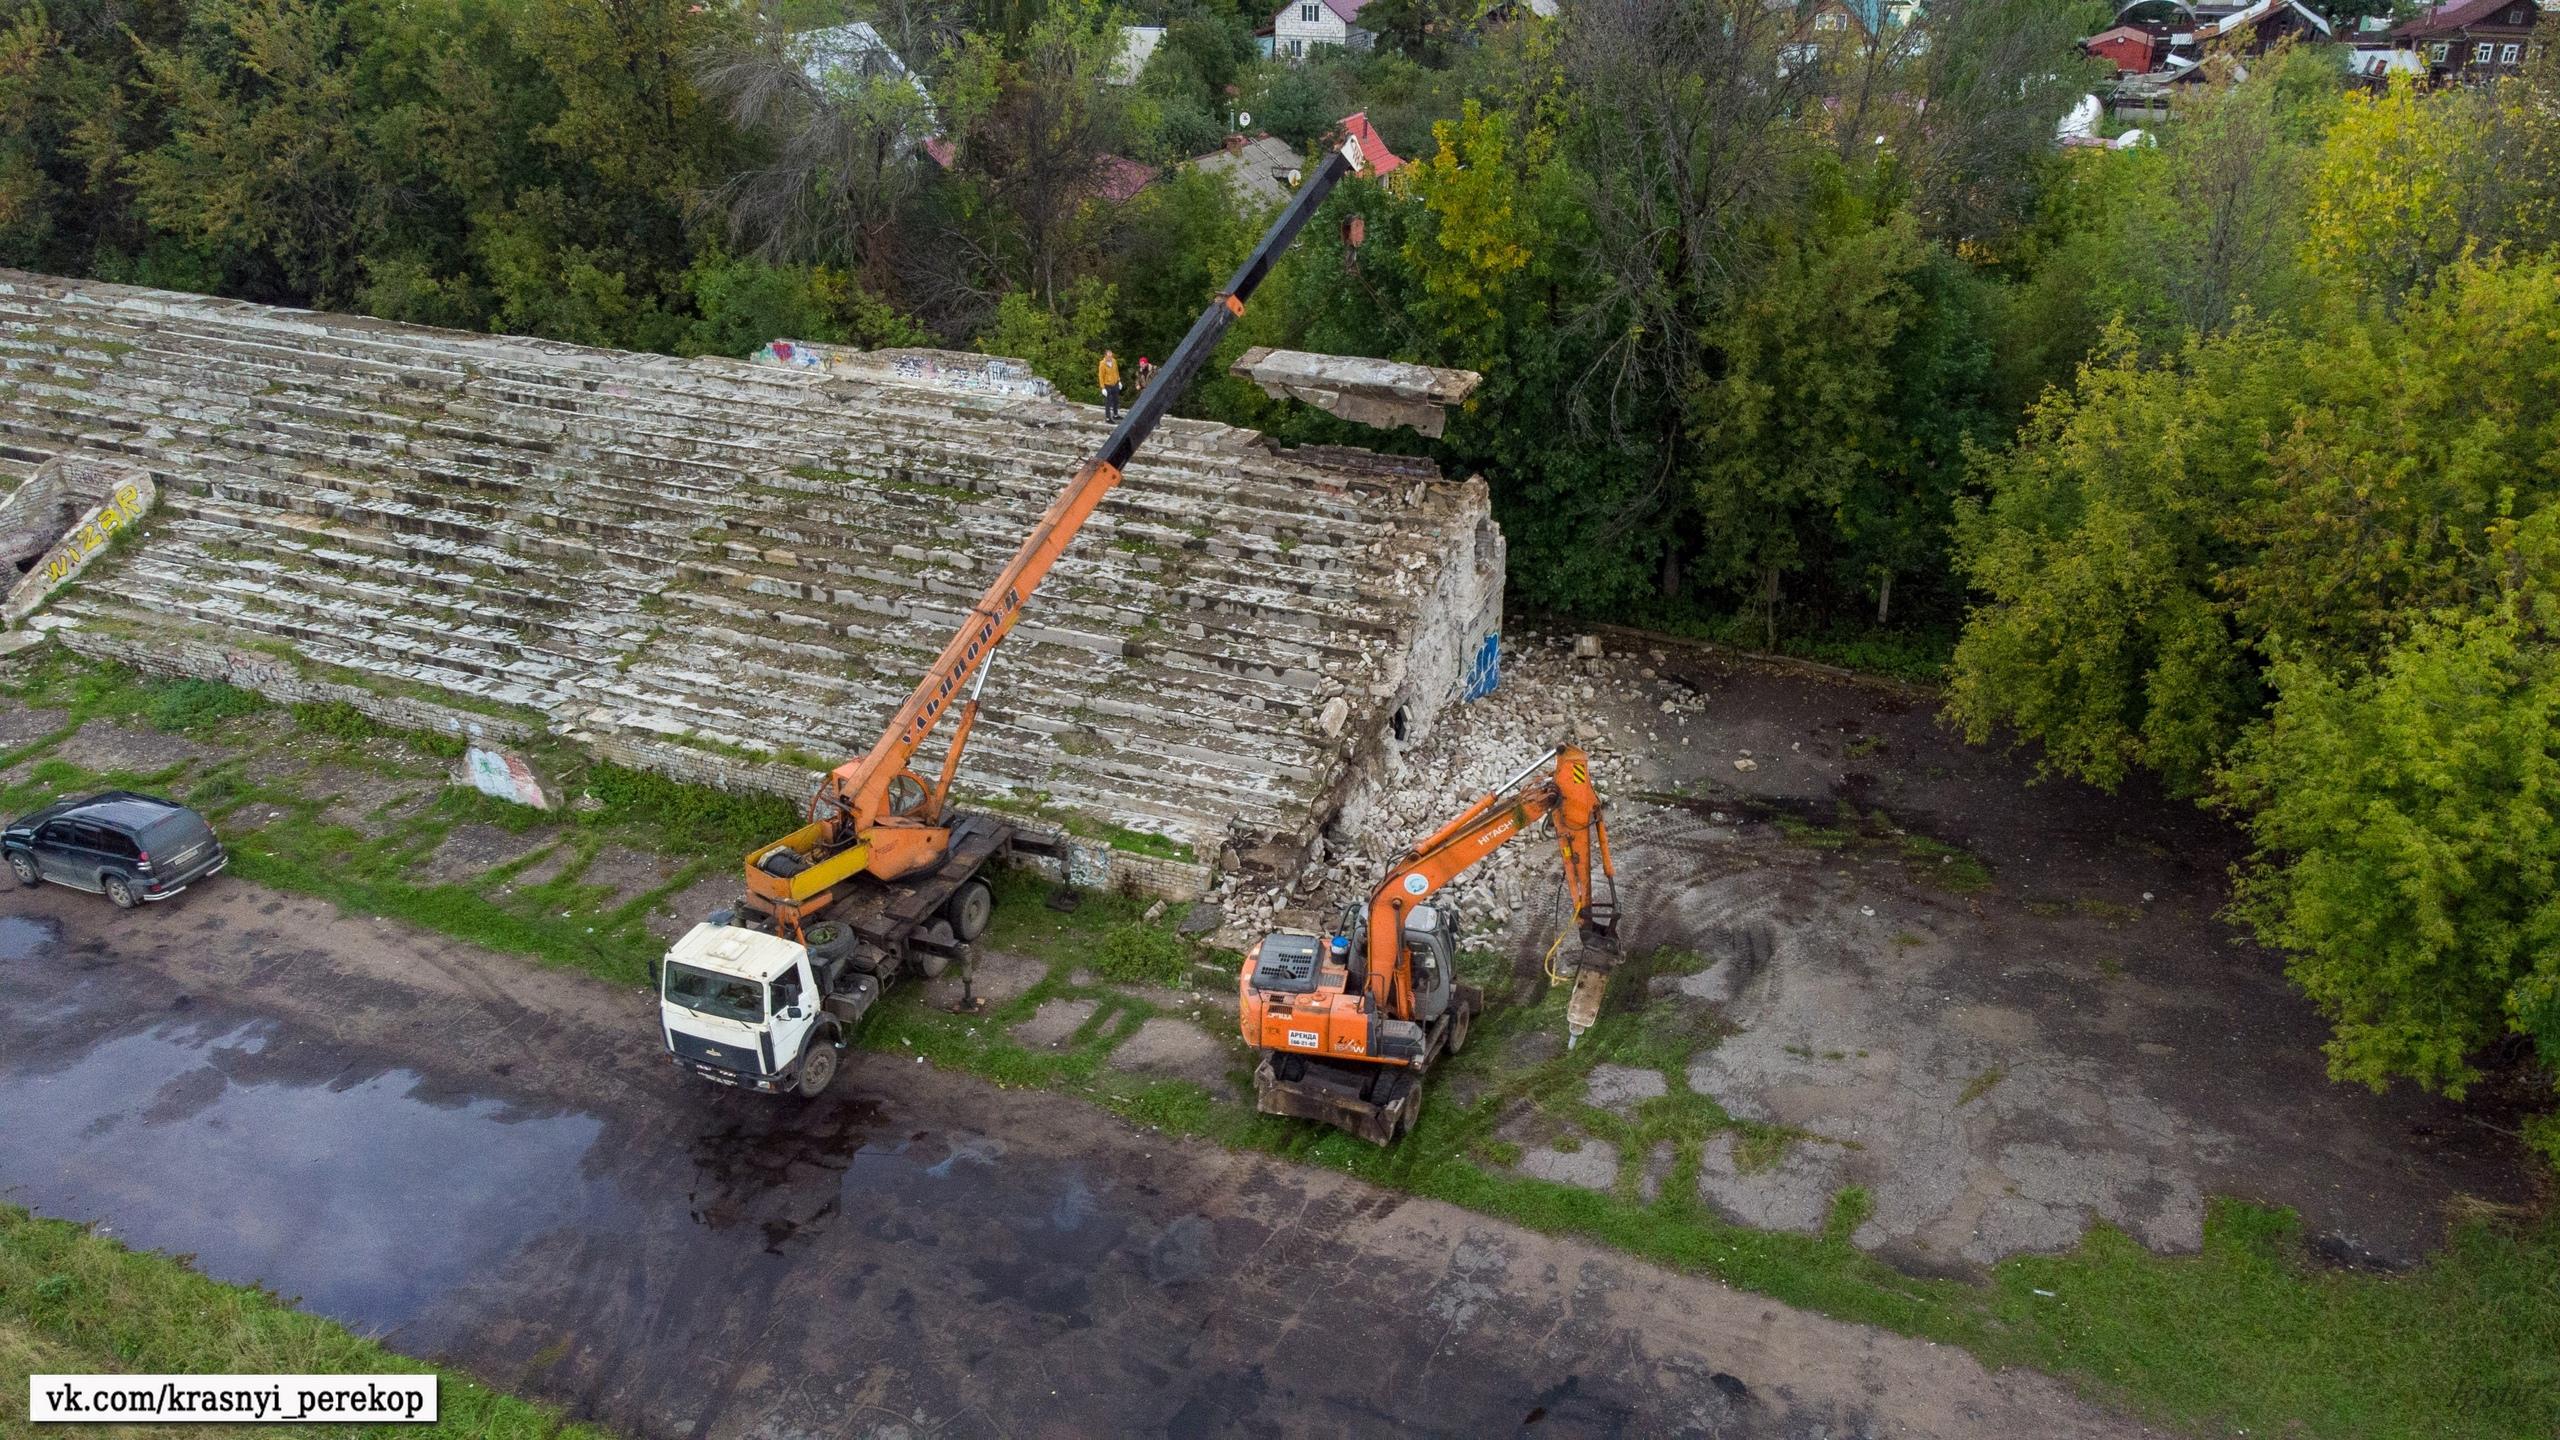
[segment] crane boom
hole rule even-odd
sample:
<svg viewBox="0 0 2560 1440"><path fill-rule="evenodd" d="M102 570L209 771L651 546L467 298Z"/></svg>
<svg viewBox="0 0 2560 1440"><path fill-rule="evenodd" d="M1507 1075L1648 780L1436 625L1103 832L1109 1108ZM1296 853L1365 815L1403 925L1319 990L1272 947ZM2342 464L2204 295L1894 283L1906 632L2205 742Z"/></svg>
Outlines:
<svg viewBox="0 0 2560 1440"><path fill-rule="evenodd" d="M1366 165L1356 138L1344 138L1316 167L1225 287L1207 307L1098 451L1083 462L970 612L867 753L832 770L809 802L808 826L747 856L748 904L791 929L831 904L836 886L859 873L893 881L941 863L950 833L943 810L976 714L976 693L993 652L1016 625L1027 602L1144 443L1201 370L1257 288L1341 179ZM937 777L929 781L912 770L916 754L956 706L962 712ZM772 861L786 849L792 857L777 874Z"/></svg>

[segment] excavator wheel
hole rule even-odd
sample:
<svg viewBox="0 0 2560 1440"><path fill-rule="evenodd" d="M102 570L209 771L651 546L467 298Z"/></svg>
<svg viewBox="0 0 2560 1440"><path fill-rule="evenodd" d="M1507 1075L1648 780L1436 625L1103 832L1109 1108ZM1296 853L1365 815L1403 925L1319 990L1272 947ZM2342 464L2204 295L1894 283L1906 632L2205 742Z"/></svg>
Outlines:
<svg viewBox="0 0 2560 1440"><path fill-rule="evenodd" d="M1399 1139L1410 1134L1417 1124L1423 1107L1425 1088L1418 1080L1406 1095L1394 1127L1392 1138Z"/></svg>
<svg viewBox="0 0 2560 1440"><path fill-rule="evenodd" d="M1461 1007L1452 1018L1446 1049L1448 1055L1455 1056L1463 1050L1470 1036L1474 1011Z"/></svg>

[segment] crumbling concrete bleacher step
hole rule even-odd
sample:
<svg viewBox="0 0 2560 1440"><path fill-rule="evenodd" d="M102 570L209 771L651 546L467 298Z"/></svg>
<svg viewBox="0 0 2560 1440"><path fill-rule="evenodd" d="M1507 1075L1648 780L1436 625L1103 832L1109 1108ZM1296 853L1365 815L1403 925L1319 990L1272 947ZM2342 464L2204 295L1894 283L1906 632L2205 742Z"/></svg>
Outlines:
<svg viewBox="0 0 2560 1440"><path fill-rule="evenodd" d="M892 362L833 377L719 359L675 360L0 271L0 493L56 455L94 452L143 469L163 496L143 539L55 602L67 640L179 671L278 684L280 652L334 678L377 676L386 695L450 694L463 708L516 707L607 755L713 783L790 792L811 780L805 757L858 754L1106 427L1093 407L909 381ZM962 788L1022 811L1171 836L1201 854L1304 852L1351 784L1456 697L1500 619L1501 547L1480 482L1448 482L1412 460L1339 450L1278 451L1247 431L1178 419L1163 425L1038 594L993 668Z"/></svg>

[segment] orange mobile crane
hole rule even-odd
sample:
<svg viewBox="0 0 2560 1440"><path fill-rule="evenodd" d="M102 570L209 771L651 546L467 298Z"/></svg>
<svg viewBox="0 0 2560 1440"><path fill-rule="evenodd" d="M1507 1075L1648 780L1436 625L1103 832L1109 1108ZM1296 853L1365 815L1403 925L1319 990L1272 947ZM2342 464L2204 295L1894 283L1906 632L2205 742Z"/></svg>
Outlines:
<svg viewBox="0 0 2560 1440"><path fill-rule="evenodd" d="M1395 859L1365 905L1347 914L1343 932L1328 936L1276 931L1249 950L1239 977L1242 1037L1262 1055L1255 1074L1257 1108L1266 1113L1321 1120L1382 1145L1410 1132L1421 1110L1423 1080L1431 1063L1462 1048L1483 1002L1479 988L1455 981L1458 918L1446 907L1425 903L1429 897L1508 841L1551 816L1583 949L1564 972L1578 974L1571 1010L1575 1035L1590 1024L1616 950L1616 896L1601 800L1591 783L1586 752L1565 745L1549 752Z"/></svg>
<svg viewBox="0 0 2560 1440"><path fill-rule="evenodd" d="M1211 302L1098 452L1080 466L864 757L835 768L812 795L804 826L746 856L744 900L682 936L663 961L659 978L663 1035L674 1062L718 1083L815 1096L832 1080L845 1038L888 985L905 970L937 976L985 929L993 896L979 872L1016 843L1012 826L992 816L956 812L948 802L992 652L1019 621L1024 605L1245 307L1245 302L1342 177L1366 166L1356 139L1345 139L1315 168L1223 291ZM929 778L914 767L920 749L955 707L960 715L936 773Z"/></svg>

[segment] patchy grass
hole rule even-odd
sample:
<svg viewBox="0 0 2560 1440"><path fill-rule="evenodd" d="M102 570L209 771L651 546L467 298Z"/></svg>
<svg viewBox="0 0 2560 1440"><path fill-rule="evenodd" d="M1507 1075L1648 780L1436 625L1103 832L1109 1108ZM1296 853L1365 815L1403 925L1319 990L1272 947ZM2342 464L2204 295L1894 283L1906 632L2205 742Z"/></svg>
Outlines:
<svg viewBox="0 0 2560 1440"><path fill-rule="evenodd" d="M1996 1064L1979 1072L1970 1078L1960 1093L1956 1103L1957 1108L1967 1107L2006 1079L2008 1072L2005 1064Z"/></svg>
<svg viewBox="0 0 2560 1440"><path fill-rule="evenodd" d="M607 1431L566 1422L556 1411L489 1390L465 1375L398 1355L327 1320L297 1311L266 1291L216 1282L167 1257L133 1251L71 1223L35 1218L17 1207L0 1205L0 1413L15 1412L32 1373L179 1373L440 1374L438 1426L205 1427L204 1433L253 1429L260 1435L400 1437L428 1434L462 1435L481 1440L602 1440ZM110 1431L65 1425L65 1433L149 1435L192 1433L189 1427L153 1424Z"/></svg>
<svg viewBox="0 0 2560 1440"><path fill-rule="evenodd" d="M1989 889L1993 883L1992 871L1979 857L1960 847L1923 836L1907 835L1901 838L1900 847L1909 877L1916 883L1959 894L1970 894Z"/></svg>
<svg viewBox="0 0 2560 1440"><path fill-rule="evenodd" d="M1017 873L1002 877L989 946L1045 960L1043 979L985 1015L956 1015L926 1005L922 986L901 986L875 1013L860 1043L1014 1084L1060 1089L1155 1130L1330 1169L1556 1234L1574 1235L1798 1305L1966 1348L1989 1364L2043 1368L2166 1424L2312 1436L2506 1439L2560 1430L2560 1219L2466 1221L2442 1256L2408 1276L2346 1274L2317 1267L2290 1212L2215 1201L2200 1256L2162 1259L2103 1226L2072 1254L2007 1260L1982 1283L1904 1276L1849 1243L1874 1201L1856 1186L1840 1191L1821 1235L1763 1233L1727 1223L1698 1198L1699 1153L1713 1134L1732 1132L1739 1164L1774 1163L1803 1134L1737 1120L1684 1084L1688 1060L1721 1037L1711 1014L1664 1005L1606 1014L1575 1050L1505 1068L1514 1041L1562 1032L1562 991L1496 1004L1465 1054L1445 1061L1416 1133L1390 1150L1254 1110L1190 1083L1113 1071L1110 1053L1161 1007L1104 983L1078 983L1076 972L1161 975L1181 939L1134 897L1087 894L1071 912L1050 908L1048 884ZM603 911L604 890L579 878L606 838L696 859L662 894L783 831L770 803L594 769L588 783L606 806L596 815L547 816L450 790L388 837L319 821L319 804L280 779L317 755L353 764L400 765L398 737L357 736L296 716L294 767L249 755L142 776L98 776L42 757L47 741L20 748L32 775L0 796L0 808L20 808L30 794L109 781L171 784L211 812L274 804L287 816L240 843L240 873L473 941L632 982L655 950L639 923L649 896ZM1493 1132L1523 1100L1545 1107L1571 1132L1619 1146L1619 1184L1597 1193L1512 1174L1520 1149ZM559 873L536 887L513 886L535 855L457 885L421 885L415 863L465 818L538 834L568 853ZM64 672L44 682L45 702L85 716L146 714L149 686L110 674ZM1661 1069L1670 1089L1621 1116L1582 1103L1591 1066L1606 1061ZM1090 1001L1093 1013L1061 1046L1031 1049L1009 1031L1053 1000ZM70 1344L16 1318L32 1302L0 1271L0 1344ZM1660 951L1621 962L1622 997L1698 958ZM1632 1183L1654 1146L1668 1143L1675 1162L1652 1203ZM1461 971L1505 995L1503 957L1470 953ZM107 1328L107 1305L86 1300L50 1323ZM132 1368L190 1369L189 1363L108 1344ZM191 1326L183 1298L152 1324ZM205 704L169 702L173 720L201 717ZM217 1334L188 1356L233 1354ZM545 1434L492 1421L476 1434Z"/></svg>
<svg viewBox="0 0 2560 1440"><path fill-rule="evenodd" d="M1113 926L1102 938L1096 953L1096 969L1106 978L1119 983L1179 988L1189 978L1191 946L1184 938L1165 929L1141 924L1124 923Z"/></svg>

